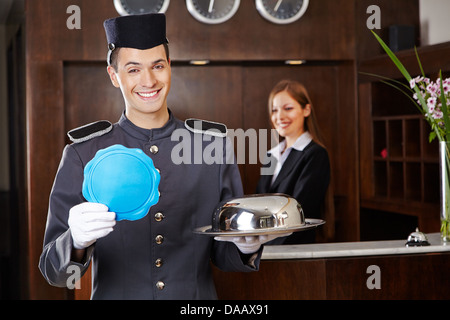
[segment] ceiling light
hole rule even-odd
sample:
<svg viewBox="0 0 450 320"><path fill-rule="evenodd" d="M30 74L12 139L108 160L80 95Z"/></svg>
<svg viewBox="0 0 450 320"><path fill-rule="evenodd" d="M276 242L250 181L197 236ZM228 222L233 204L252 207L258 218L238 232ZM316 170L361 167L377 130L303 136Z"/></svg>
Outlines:
<svg viewBox="0 0 450 320"><path fill-rule="evenodd" d="M306 63L306 60L296 59L294 60L287 60L286 59L285 64L290 65L301 65Z"/></svg>
<svg viewBox="0 0 450 320"><path fill-rule="evenodd" d="M208 64L211 62L208 60L191 60L190 63L192 65L199 66L203 66Z"/></svg>

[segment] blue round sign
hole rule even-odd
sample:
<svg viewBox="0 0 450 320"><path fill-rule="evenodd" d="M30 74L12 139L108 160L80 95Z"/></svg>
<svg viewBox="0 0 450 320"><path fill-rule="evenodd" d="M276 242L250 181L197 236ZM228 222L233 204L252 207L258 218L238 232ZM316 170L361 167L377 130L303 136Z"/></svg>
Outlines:
<svg viewBox="0 0 450 320"><path fill-rule="evenodd" d="M160 180L160 175L154 166L152 159L145 154L142 150L127 148L121 145L115 145L98 151L93 159L89 161L84 170L84 178L82 192L86 200L90 202L101 203L109 207L109 211L116 213L116 220L137 220L143 218L148 212L151 207L159 201L159 193L158 188Z"/></svg>

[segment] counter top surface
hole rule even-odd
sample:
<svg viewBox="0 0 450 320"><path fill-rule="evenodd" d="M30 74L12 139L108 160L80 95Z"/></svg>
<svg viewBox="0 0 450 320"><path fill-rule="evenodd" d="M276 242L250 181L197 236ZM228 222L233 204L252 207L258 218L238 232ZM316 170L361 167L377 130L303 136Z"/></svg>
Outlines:
<svg viewBox="0 0 450 320"><path fill-rule="evenodd" d="M406 247L406 240L376 241L346 242L311 244L297 245L265 246L262 255L262 260L302 259L329 258L364 256L392 255L407 254L415 254L437 252L450 252L450 243L446 244L442 243L439 233L432 233L427 235L429 246L413 247Z"/></svg>

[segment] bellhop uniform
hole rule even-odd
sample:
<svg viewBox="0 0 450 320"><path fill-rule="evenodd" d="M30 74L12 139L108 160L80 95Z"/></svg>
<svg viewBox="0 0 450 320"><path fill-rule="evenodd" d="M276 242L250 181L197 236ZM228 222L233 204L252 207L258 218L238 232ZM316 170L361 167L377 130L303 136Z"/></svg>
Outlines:
<svg viewBox="0 0 450 320"><path fill-rule="evenodd" d="M280 151L284 149L285 141L268 152L268 156L271 160L264 162L269 164L276 163L274 175L261 175L256 188L256 193L283 193L294 197L301 205L306 218L310 218L321 219L321 208L330 180L330 167L328 154L326 149L314 142L307 131L289 148L281 156ZM315 230L294 233L285 239L284 244L307 243L315 242ZM272 244L280 244L281 238L272 242Z"/></svg>
<svg viewBox="0 0 450 320"><path fill-rule="evenodd" d="M97 122L71 131L69 135L74 143L65 147L50 196L49 207L43 250L38 265L45 279L52 285L66 287L77 269L84 274L92 260L92 299L217 299L210 266L210 261L224 271L254 271L258 269L262 249L253 254L244 255L233 242L217 241L208 236L195 234L193 229L211 224L215 207L221 202L243 194L241 179L237 165L230 162L223 126L202 121L198 126L188 126L191 121L183 123L169 111L169 119L163 127L149 130L137 127L123 114L119 121L113 125L106 121ZM149 157L160 174L158 202L149 208L147 215L137 220L118 220L106 236L96 237L81 245L74 239L75 228L70 229L73 214L71 210L86 202L82 192L85 166L96 156L98 151L115 145L141 150ZM122 47L144 50L166 43L165 30L165 16L160 14L117 17L106 21L105 28L108 40L108 64L114 49ZM71 260L71 253L80 247L85 249L85 258L80 264ZM77 226L86 224L86 215L91 212L80 212ZM208 136L211 126L223 129L218 136Z"/></svg>
<svg viewBox="0 0 450 320"><path fill-rule="evenodd" d="M220 268L227 271L256 271L261 252L257 254L256 267L245 264L237 247L233 243L216 241L209 236L193 234L193 229L210 224L215 206L221 201L243 194L239 171L236 165L226 163L225 158L222 164L184 164L174 165L171 160L171 152L181 141L172 141L171 135L177 129L189 132L191 153L194 159L194 145L202 145L202 150L217 139L225 142L225 138L204 139L204 134L187 131L183 122L170 115L170 119L163 128L148 130L137 127L123 115L108 133L87 141L66 146L52 190L43 250L39 266L42 273L50 284L65 287L70 276L69 267L75 265L85 272L92 257L93 263L93 299L216 299L216 294L209 263L210 259ZM67 222L70 208L85 201L82 195L83 168L95 155L97 151L118 144L131 148L139 148L152 159L161 176L159 188L160 196L158 203L151 207L145 218L135 221L117 221L114 231L88 248L86 263L80 264L71 261L72 240Z"/></svg>

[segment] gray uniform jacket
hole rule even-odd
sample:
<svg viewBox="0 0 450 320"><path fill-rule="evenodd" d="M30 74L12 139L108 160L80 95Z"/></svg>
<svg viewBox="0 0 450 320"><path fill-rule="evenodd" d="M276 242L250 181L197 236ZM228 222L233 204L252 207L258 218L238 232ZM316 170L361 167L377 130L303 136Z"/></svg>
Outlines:
<svg viewBox="0 0 450 320"><path fill-rule="evenodd" d="M225 142L225 138L213 137L200 133L192 133L186 129L183 122L177 119L170 112L170 119L163 128L148 130L137 127L123 115L110 132L84 142L71 144L65 147L51 193L43 251L40 258L39 267L46 280L54 286L65 287L73 272L72 266L79 266L83 275L92 259L93 264L92 273L92 299L217 299L209 261L224 271L257 271L261 254L261 249L251 267L233 243L216 241L212 237L192 233L193 229L211 224L213 210L219 202L243 193L239 171L236 164L227 164L225 160L206 165L205 158L199 161L198 146L204 151L213 143ZM139 148L152 159L156 168L160 170L161 178L159 187L160 197L158 203L152 207L144 218L136 221L118 220L113 231L105 237L97 240L87 251L86 263L80 264L71 261L72 239L68 224L69 209L73 206L86 201L82 195L83 170L85 166L95 155L97 151L116 144L131 148ZM172 150L180 150L181 138L171 138L176 129L183 133L185 146L190 148L192 163L174 164ZM206 152L204 158L210 153L217 159L217 154Z"/></svg>

